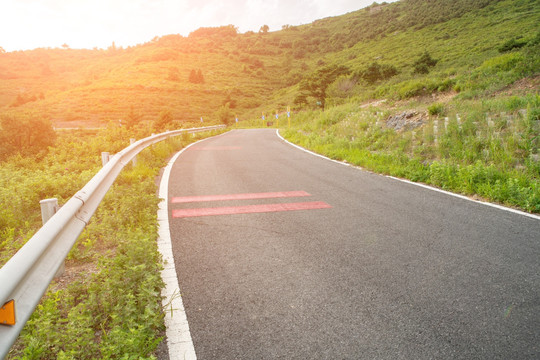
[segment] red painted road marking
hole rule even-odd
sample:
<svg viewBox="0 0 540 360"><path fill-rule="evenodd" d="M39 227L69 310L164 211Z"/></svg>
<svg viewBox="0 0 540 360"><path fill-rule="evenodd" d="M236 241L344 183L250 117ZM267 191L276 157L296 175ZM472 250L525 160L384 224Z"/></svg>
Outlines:
<svg viewBox="0 0 540 360"><path fill-rule="evenodd" d="M317 202L289 203L279 204L250 205L246 206L226 207L192 209L176 209L172 211L172 215L174 218L197 217L204 216L227 215L253 213L276 212L289 211L331 208L331 206L324 202L319 201Z"/></svg>
<svg viewBox="0 0 540 360"><path fill-rule="evenodd" d="M205 147L199 146L198 147L194 147L191 149L196 150L235 150L242 149L242 147L238 146L209 146Z"/></svg>
<svg viewBox="0 0 540 360"><path fill-rule="evenodd" d="M237 194L221 195L198 196L178 197L174 197L171 199L171 203L181 203L200 202L215 201L238 200L260 199L269 198L274 198L297 197L311 196L310 194L304 191L290 191L288 192L280 192L258 193Z"/></svg>

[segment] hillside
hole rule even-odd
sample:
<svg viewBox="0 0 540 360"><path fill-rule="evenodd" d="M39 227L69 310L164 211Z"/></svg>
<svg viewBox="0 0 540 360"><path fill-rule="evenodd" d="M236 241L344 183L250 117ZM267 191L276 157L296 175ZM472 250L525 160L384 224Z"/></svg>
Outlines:
<svg viewBox="0 0 540 360"><path fill-rule="evenodd" d="M216 119L216 111L228 102L231 118L234 112L244 119L291 106L297 109L316 106L312 99L294 104L300 82L309 75L329 64L344 64L349 70L348 81L338 80L326 95L330 104L379 98L407 98L425 93L454 90L466 92L468 96L477 96L482 90L495 91L523 77L538 74L538 52L532 53L531 47L519 48L520 61L529 63L520 73L507 75L504 79L483 78L490 72L475 73L487 59L500 57L499 48L509 41L531 43L537 36L540 19L540 4L533 0L504 1L471 0L447 1L404 0L391 4L378 4L341 16L323 19L304 26L284 26L282 31L239 34L233 25L217 28L201 28L188 36L168 35L157 37L151 42L123 49L112 45L108 50L41 49L0 54L0 106L3 114L33 113L52 120L56 126L67 126L71 123L95 126L135 115L142 120L152 121L168 110L176 121L197 121L201 118ZM390 77L365 81L365 71L373 64L390 67L397 73ZM414 73L414 63L426 51L438 62L427 74ZM204 82L190 82L190 73L199 69Z"/></svg>

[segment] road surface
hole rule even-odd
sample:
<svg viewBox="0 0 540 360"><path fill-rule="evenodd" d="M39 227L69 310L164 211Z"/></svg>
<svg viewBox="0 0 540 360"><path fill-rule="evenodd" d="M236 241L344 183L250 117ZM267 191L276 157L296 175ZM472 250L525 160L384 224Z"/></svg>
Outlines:
<svg viewBox="0 0 540 360"><path fill-rule="evenodd" d="M198 143L182 153L173 167L169 183L169 216L176 269L197 358L205 359L540 359L540 220L458 198L320 158L297 149L280 139L272 129L233 131Z"/></svg>

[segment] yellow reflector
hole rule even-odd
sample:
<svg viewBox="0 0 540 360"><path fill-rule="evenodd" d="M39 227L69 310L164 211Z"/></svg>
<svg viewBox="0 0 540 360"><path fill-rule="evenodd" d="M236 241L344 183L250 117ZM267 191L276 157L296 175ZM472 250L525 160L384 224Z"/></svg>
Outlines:
<svg viewBox="0 0 540 360"><path fill-rule="evenodd" d="M6 303L0 308L0 325L15 325L16 321L15 320L15 311L14 300L11 300Z"/></svg>

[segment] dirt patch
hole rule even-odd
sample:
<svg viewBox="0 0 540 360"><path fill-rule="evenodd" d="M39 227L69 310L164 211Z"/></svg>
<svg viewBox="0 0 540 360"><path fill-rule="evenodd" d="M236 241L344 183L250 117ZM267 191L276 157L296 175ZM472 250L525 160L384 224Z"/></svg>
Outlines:
<svg viewBox="0 0 540 360"><path fill-rule="evenodd" d="M493 94L496 95L505 95L510 96L519 95L523 95L537 92L540 87L540 74L532 78L524 78L517 81L505 88Z"/></svg>
<svg viewBox="0 0 540 360"><path fill-rule="evenodd" d="M80 263L73 261L68 260L65 264L65 269L63 275L58 278L56 278L52 286L53 291L61 290L65 289L72 283L77 280L88 277L97 272L97 268L95 263Z"/></svg>
<svg viewBox="0 0 540 360"><path fill-rule="evenodd" d="M421 126L426 122L428 117L426 113L421 112L413 110L409 110L395 115L390 116L386 121L386 126L393 129L397 131L403 131L413 129Z"/></svg>
<svg viewBox="0 0 540 360"><path fill-rule="evenodd" d="M372 106L379 106L383 104L388 100L384 99L381 99L383 100L379 100L372 102L371 102L364 104L361 105L360 108L366 108Z"/></svg>

